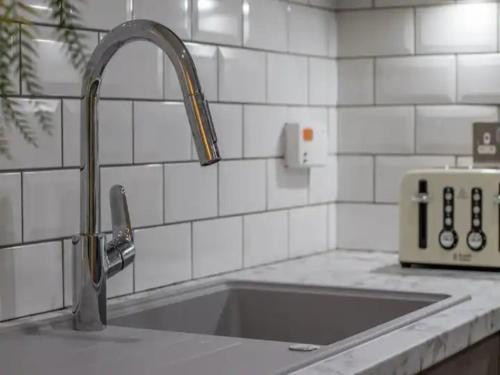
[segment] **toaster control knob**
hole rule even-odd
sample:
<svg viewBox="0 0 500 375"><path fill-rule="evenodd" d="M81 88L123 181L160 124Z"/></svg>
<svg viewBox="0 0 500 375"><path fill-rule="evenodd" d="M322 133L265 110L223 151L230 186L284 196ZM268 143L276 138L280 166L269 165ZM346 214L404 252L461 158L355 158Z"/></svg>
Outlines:
<svg viewBox="0 0 500 375"><path fill-rule="evenodd" d="M439 242L442 248L449 250L453 249L456 245L458 240L456 232L452 230L442 230L439 236Z"/></svg>
<svg viewBox="0 0 500 375"><path fill-rule="evenodd" d="M467 237L467 243L470 249L474 251L479 251L483 249L485 247L486 243L486 237L484 233L482 232L474 231L470 231Z"/></svg>

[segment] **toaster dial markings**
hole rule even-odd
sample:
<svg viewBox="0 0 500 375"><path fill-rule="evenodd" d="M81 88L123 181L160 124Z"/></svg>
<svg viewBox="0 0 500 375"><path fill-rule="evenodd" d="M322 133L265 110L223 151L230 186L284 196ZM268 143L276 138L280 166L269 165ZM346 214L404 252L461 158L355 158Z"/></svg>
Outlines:
<svg viewBox="0 0 500 375"><path fill-rule="evenodd" d="M454 228L454 189L451 187L445 187L443 190L443 228L439 235L439 242L442 248L446 250L451 250L457 246L458 240L458 236Z"/></svg>
<svg viewBox="0 0 500 375"><path fill-rule="evenodd" d="M482 191L479 187L472 188L471 197L471 229L467 236L467 243L470 249L474 251L479 251L483 249L486 245L486 236L482 230L482 204L483 198Z"/></svg>

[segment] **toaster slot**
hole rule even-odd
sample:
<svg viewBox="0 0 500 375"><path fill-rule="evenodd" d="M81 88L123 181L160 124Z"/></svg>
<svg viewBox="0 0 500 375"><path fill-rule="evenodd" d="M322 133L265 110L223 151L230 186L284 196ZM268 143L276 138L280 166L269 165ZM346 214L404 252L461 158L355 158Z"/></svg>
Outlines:
<svg viewBox="0 0 500 375"><path fill-rule="evenodd" d="M453 187L447 187L443 188L443 228L439 235L439 242L441 247L446 250L451 250L455 248L458 242L458 236L454 228L454 214L455 208L454 195L454 191Z"/></svg>
<svg viewBox="0 0 500 375"><path fill-rule="evenodd" d="M427 225L427 217L428 209L426 201L422 200L418 205L419 224L418 231L418 243L420 249L427 249L427 238L428 234ZM428 192L427 180L420 180L418 188L419 196L427 196Z"/></svg>

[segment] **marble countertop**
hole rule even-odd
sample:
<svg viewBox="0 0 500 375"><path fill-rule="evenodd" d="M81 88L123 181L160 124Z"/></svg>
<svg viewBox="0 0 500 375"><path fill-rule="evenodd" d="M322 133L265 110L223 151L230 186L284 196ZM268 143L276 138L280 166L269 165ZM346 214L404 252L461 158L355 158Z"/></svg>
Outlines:
<svg viewBox="0 0 500 375"><path fill-rule="evenodd" d="M208 279L193 281L178 286L163 288L171 290L218 280L238 280L294 283L308 285L333 286L413 292L448 294L454 296L470 295L471 299L358 346L313 364L294 373L302 375L345 374L413 374L431 366L494 333L500 331L500 272L461 271L417 268L401 269L396 254L389 253L335 250L331 252L236 272ZM79 332L66 333L60 337L45 337L44 329L34 328L31 333L23 335L15 333L16 325L27 323L38 328L45 318L67 315L68 310L0 325L0 359L0 363L10 363L9 370L19 373L27 373L40 363L50 364L54 351L46 350L42 355L25 346L30 339L37 338L41 343L52 342L62 345L70 339L78 338ZM162 292L159 290L112 300L111 305L118 304ZM126 328L108 327L101 336L118 337L126 337ZM22 364L9 360L8 353L16 348L18 342L17 350L22 350L24 360ZM93 341L90 336L78 342L83 348ZM65 351L69 356L75 351L71 344ZM72 373L90 373L88 367ZM105 357L110 366L114 365L112 357ZM112 344L130 345L130 340L126 341ZM164 338L156 335L154 341Z"/></svg>

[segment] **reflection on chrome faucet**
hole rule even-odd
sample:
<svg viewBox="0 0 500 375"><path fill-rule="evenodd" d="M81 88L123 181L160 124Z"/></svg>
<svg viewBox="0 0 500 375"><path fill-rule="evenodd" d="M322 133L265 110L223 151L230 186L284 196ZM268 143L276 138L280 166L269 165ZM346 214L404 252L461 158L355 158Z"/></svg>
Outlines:
<svg viewBox="0 0 500 375"><path fill-rule="evenodd" d="M74 328L78 330L102 330L106 324L106 280L132 263L135 256L135 249L124 188L118 184L112 187L110 193L113 239L105 245L104 235L100 232L99 217L100 207L99 188L98 125L97 107L103 71L110 59L120 47L130 42L141 40L149 41L161 48L171 60L177 74L183 94L184 102L201 166L210 165L220 160L216 136L207 102L203 96L194 63L185 45L172 31L160 24L146 20L134 20L123 23L109 32L94 51L87 65L82 86L81 121L81 211L80 234L73 237L73 304Z"/></svg>

